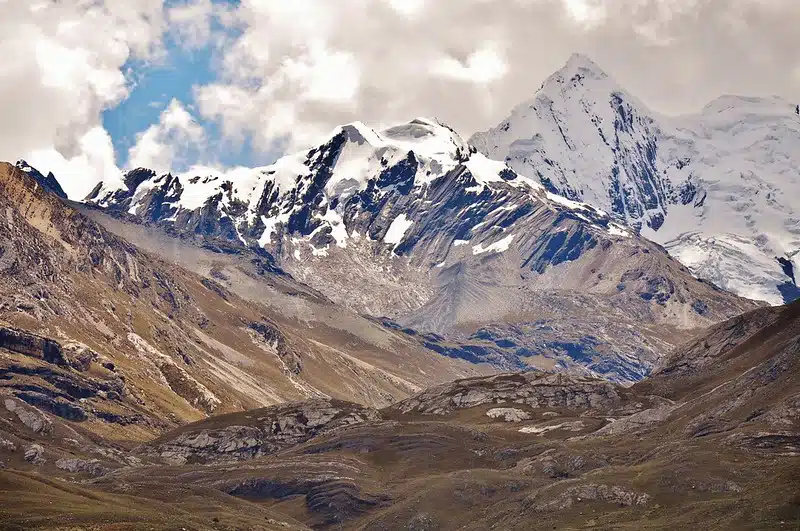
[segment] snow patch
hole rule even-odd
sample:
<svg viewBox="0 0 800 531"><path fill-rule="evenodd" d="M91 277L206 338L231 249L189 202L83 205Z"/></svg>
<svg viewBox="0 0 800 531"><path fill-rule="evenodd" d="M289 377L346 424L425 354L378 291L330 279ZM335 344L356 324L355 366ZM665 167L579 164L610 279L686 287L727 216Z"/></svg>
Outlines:
<svg viewBox="0 0 800 531"><path fill-rule="evenodd" d="M607 214L603 211L592 207L587 204L571 200L559 195L547 192L545 197L551 201L566 207L573 211L582 210L594 211L603 216L607 216Z"/></svg>
<svg viewBox="0 0 800 531"><path fill-rule="evenodd" d="M401 242L406 232L414 222L408 219L405 214L401 214L396 218L394 219L383 239L385 243L397 245Z"/></svg>
<svg viewBox="0 0 800 531"><path fill-rule="evenodd" d="M609 223L608 229L608 233L613 236L617 236L626 238L630 238L631 236L630 232L624 228L620 225L613 223Z"/></svg>
<svg viewBox="0 0 800 531"><path fill-rule="evenodd" d="M336 242L337 247L346 248L347 244L348 234L343 220L339 213L332 209L328 209L322 219L327 222L331 228L331 235Z"/></svg>
<svg viewBox="0 0 800 531"><path fill-rule="evenodd" d="M312 252L312 255L316 257L327 257L328 255L328 250L329 246L327 246L321 249L319 249L315 247L311 244L310 243L308 244Z"/></svg>
<svg viewBox="0 0 800 531"><path fill-rule="evenodd" d="M519 429L518 432L524 433L540 435L554 430L561 429L572 431L579 431L584 428L584 423L581 421L572 421L559 424L542 426L526 426Z"/></svg>
<svg viewBox="0 0 800 531"><path fill-rule="evenodd" d="M489 159L482 154L476 153L471 156L469 160L464 163L477 182L482 185L494 182L504 182L499 173L509 170L507 166L504 162Z"/></svg>
<svg viewBox="0 0 800 531"><path fill-rule="evenodd" d="M277 225L287 223L290 218L290 213L285 213L269 218L265 216L261 216L261 219L265 226L265 229L258 241L259 246L262 247L272 243L272 234L276 231Z"/></svg>
<svg viewBox="0 0 800 531"><path fill-rule="evenodd" d="M501 240L484 248L481 243L473 247L473 255L477 255L482 254L488 252L495 252L500 253L504 252L508 250L515 236L513 235L509 235Z"/></svg>

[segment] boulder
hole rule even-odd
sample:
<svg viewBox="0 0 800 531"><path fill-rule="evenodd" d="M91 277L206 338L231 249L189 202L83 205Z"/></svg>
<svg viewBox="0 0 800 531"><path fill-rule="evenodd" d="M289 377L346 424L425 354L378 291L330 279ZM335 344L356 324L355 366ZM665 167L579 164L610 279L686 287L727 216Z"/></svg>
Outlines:
<svg viewBox="0 0 800 531"><path fill-rule="evenodd" d="M41 445L37 444L32 444L26 448L24 455L25 460L30 463L35 464L41 464L45 462L44 449Z"/></svg>
<svg viewBox="0 0 800 531"><path fill-rule="evenodd" d="M9 397L4 400L5 408L16 416L24 425L35 433L40 434L47 434L51 432L53 428L52 423L46 415L36 408L27 404L20 399Z"/></svg>
<svg viewBox="0 0 800 531"><path fill-rule="evenodd" d="M494 419L501 419L507 422L519 422L531 419L531 415L523 410L516 408L493 408L485 412L487 416Z"/></svg>

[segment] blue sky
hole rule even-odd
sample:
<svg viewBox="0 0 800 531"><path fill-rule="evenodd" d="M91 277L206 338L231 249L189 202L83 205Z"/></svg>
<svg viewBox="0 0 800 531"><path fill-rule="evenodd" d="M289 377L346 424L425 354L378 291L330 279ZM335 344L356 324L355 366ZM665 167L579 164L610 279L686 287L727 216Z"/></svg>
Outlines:
<svg viewBox="0 0 800 531"><path fill-rule="evenodd" d="M129 78L133 80L131 93L120 105L103 113L103 125L110 134L112 138L119 166L126 166L128 151L135 143L137 135L159 121L159 117L173 98L177 99L189 108L193 107L193 86L212 82L216 78L212 66L212 52L210 48L195 50L187 50L179 47L173 42L168 45L166 59L160 64L147 64L140 61L129 61L125 67Z"/></svg>
<svg viewBox="0 0 800 531"><path fill-rule="evenodd" d="M254 151L250 135L245 135L234 141L222 137L219 126L215 121L204 119L195 104L194 88L217 81L219 51L209 44L198 48L182 47L174 34L167 34L164 43L164 57L155 63L132 59L125 63L123 69L129 82L130 94L118 106L105 110L102 115L102 124L111 136L118 166L125 168L128 164L128 152L137 143L137 136L159 121L159 117L173 99L180 101L204 129L206 136L202 151L190 151L176 161L175 171L181 171L198 162L207 163L225 167L262 165L273 161L280 154L276 152L261 153ZM214 4L235 6L239 5L239 0L213 0ZM172 0L165 3L167 8L182 5L185 1ZM224 29L228 38L235 38L238 34L235 30ZM212 22L213 31L224 31L218 23Z"/></svg>

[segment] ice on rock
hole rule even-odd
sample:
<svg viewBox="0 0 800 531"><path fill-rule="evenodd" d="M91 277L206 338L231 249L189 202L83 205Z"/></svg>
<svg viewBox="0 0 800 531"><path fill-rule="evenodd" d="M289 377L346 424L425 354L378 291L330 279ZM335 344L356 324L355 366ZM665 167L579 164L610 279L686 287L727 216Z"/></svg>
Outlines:
<svg viewBox="0 0 800 531"><path fill-rule="evenodd" d="M396 218L394 219L383 239L385 243L397 245L402 241L406 232L414 222L406 218L405 214L401 214Z"/></svg>
<svg viewBox="0 0 800 531"><path fill-rule="evenodd" d="M475 245L472 250L474 255L478 255L483 254L489 252L501 253L506 251L509 249L510 245L514 239L514 235L510 235L484 248L482 244Z"/></svg>

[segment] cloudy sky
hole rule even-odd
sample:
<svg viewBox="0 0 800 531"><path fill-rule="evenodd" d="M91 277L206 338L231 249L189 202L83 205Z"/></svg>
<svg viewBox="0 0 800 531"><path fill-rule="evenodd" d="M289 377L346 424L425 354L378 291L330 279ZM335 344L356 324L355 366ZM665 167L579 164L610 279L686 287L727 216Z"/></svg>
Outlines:
<svg viewBox="0 0 800 531"><path fill-rule="evenodd" d="M577 51L589 55L622 85L655 110L668 114L691 113L722 93L781 96L800 101L800 2L794 0L73 0L0 0L0 55L5 59L0 81L0 159L14 161L23 157L41 170L56 172L74 198L84 195L98 180L112 178L129 167L144 166L181 172L195 165L220 169L269 163L284 151L306 147L338 125L358 119L376 128L422 116L436 116L466 136L497 124L515 104L531 97L543 81Z"/></svg>

